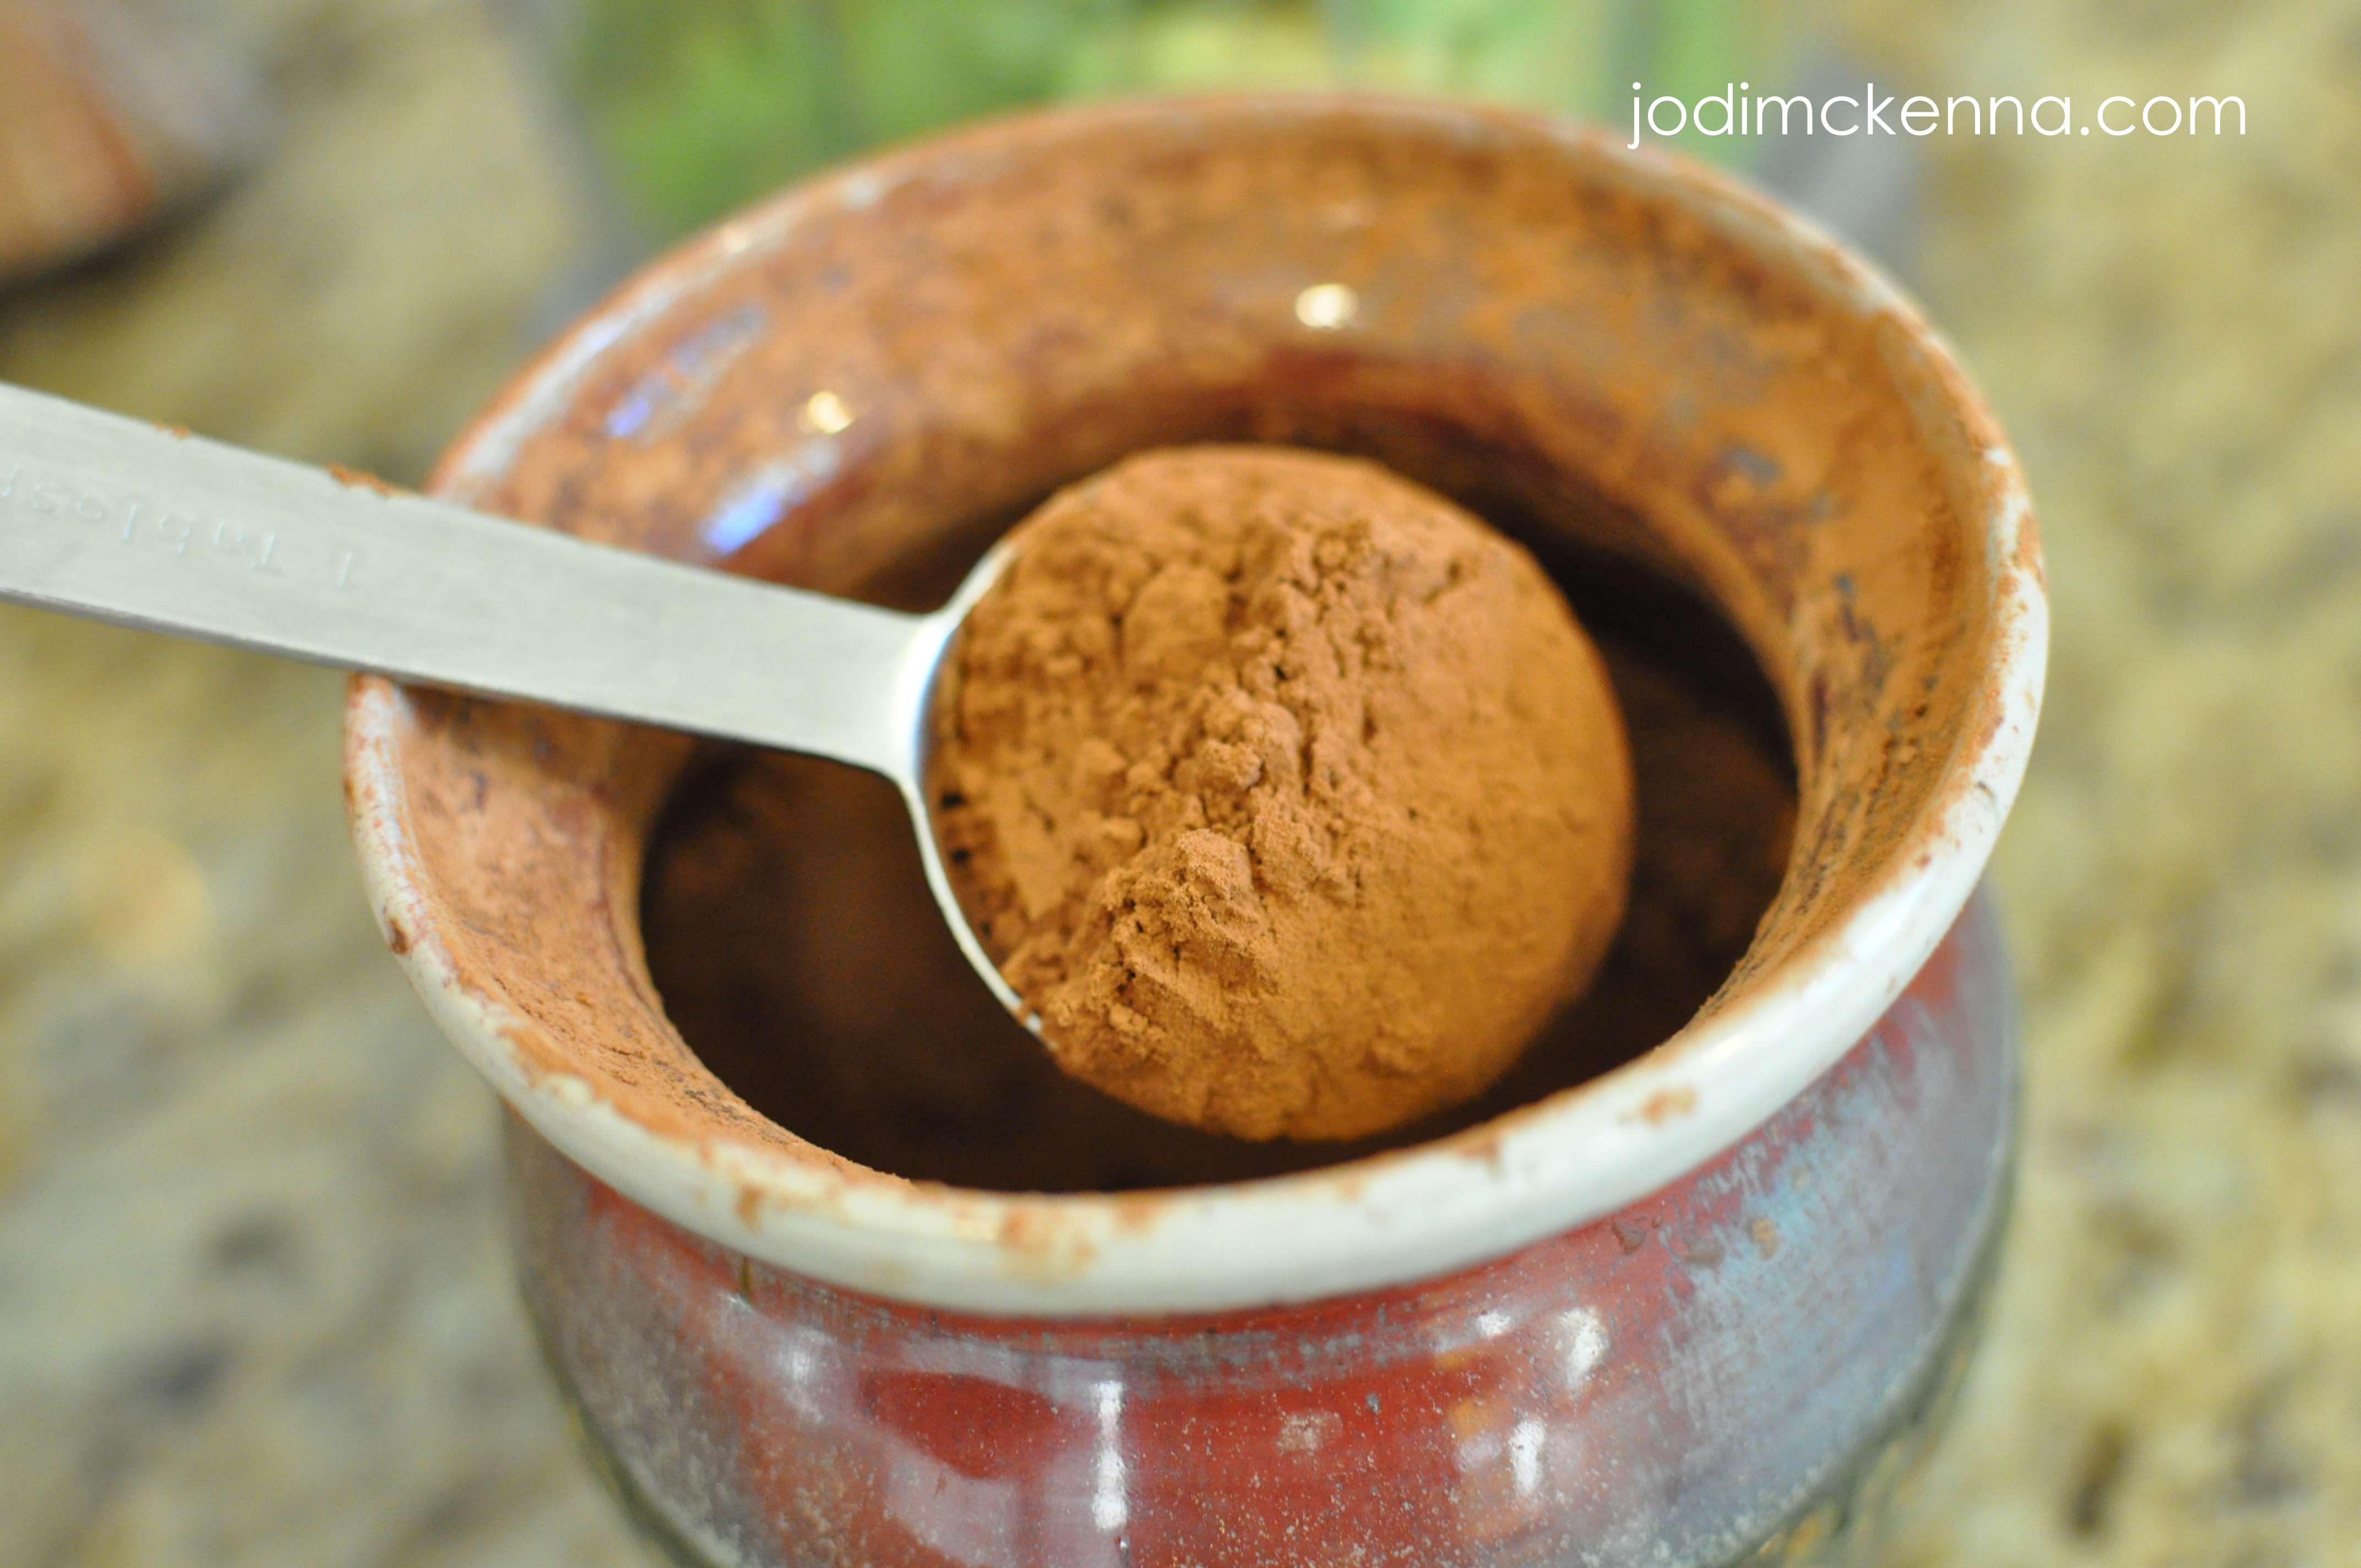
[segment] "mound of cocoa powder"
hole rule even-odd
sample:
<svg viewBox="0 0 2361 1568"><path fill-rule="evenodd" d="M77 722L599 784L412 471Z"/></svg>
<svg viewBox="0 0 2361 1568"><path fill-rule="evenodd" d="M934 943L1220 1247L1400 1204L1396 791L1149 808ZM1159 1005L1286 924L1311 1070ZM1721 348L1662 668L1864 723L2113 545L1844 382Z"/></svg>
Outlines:
<svg viewBox="0 0 2361 1568"><path fill-rule="evenodd" d="M1623 914L1631 844L1631 762L1603 663L1547 576L1524 551L1444 499L1366 461L1280 448L1202 446L1142 454L1060 493L1017 527L1014 564L969 616L944 675L934 777L940 834L972 922L1014 988L1042 1015L1044 1038L1063 1069L1157 1115L1246 1137L1356 1138L1466 1100L1492 1082L1592 975Z"/></svg>
<svg viewBox="0 0 2361 1568"><path fill-rule="evenodd" d="M675 795L649 850L642 905L648 964L669 1015L706 1065L764 1115L851 1160L913 1179L1008 1191L1115 1191L1255 1179L1438 1138L1599 1075L1666 1038L1695 1013L1742 954L1783 874L1794 815L1793 774L1768 715L1775 700L1726 629L1701 610L1633 604L1596 561L1582 560L1563 577L1607 660L1633 752L1637 824L1630 905L1608 959L1581 997L1546 1025L1509 1073L1477 1099L1355 1144L1243 1141L1160 1121L1063 1073L972 974L930 896L901 796L882 777L786 752L717 751ZM1679 631L1643 649L1627 640L1633 620ZM1682 657L1719 642L1733 667ZM945 587L960 577L963 556L939 575Z"/></svg>

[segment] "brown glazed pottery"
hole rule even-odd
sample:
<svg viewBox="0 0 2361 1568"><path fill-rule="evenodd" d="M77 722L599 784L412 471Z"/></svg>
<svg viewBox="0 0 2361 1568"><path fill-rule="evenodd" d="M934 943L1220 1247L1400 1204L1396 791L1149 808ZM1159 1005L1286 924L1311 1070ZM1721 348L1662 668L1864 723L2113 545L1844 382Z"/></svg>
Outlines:
<svg viewBox="0 0 2361 1568"><path fill-rule="evenodd" d="M1525 533L1642 566L1714 604L1759 660L1785 720L1798 788L1793 854L1747 956L1686 1028L1614 1070L1435 1139L1292 1174L1154 1191L1010 1192L906 1179L803 1140L714 1077L666 1017L639 927L647 837L698 752L681 737L358 679L350 696L347 781L360 856L384 929L442 1025L513 1107L512 1170L527 1296L553 1358L618 1486L685 1562L1209 1568L1212 1564L1683 1564L1816 1560L1854 1550L1863 1508L1900 1474L1958 1361L2006 1191L2015 1056L2004 970L1978 883L2032 742L2046 639L2038 546L2002 435L1938 337L1877 274L1806 224L1717 175L1558 123L1473 109L1345 97L1106 105L986 126L852 166L784 194L667 257L572 330L455 446L440 493L597 539L849 595L914 605L1053 488L1141 447L1198 439L1283 441L1369 454Z"/></svg>

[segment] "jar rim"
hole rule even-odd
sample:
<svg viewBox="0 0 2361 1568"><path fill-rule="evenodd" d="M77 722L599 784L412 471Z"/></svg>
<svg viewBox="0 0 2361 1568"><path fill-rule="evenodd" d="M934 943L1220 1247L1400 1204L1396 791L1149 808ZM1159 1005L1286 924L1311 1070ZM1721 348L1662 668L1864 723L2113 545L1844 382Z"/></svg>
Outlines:
<svg viewBox="0 0 2361 1568"><path fill-rule="evenodd" d="M1656 1048L1597 1078L1429 1143L1295 1174L1159 1192L1028 1194L952 1188L862 1170L824 1152L649 1124L577 1074L550 1070L518 1049L512 1005L470 983L441 938L411 828L397 739L409 711L402 688L378 677L356 677L347 704L346 780L357 850L373 905L436 1022L517 1112L556 1147L622 1195L723 1245L837 1286L952 1310L1049 1318L1234 1310L1389 1287L1478 1263L1615 1212L1740 1143L1828 1069L1874 1025L1932 954L1973 893L2024 773L2040 702L2048 630L2038 547L2019 469L1947 346L1891 282L1820 230L1721 174L1523 113L1342 95L1119 104L1024 116L968 130L826 175L688 242L584 319L516 379L453 451L437 488L462 489L500 471L527 434L562 411L602 355L784 235L812 204L844 203L976 148L1110 131L1170 115L1369 115L1425 123L1445 135L1500 134L1573 155L1796 280L1826 304L1891 330L1916 356L1916 389L1979 449L1972 528L1987 563L1987 650L1974 697L1987 719L1961 739L1882 875L1836 919L1744 981Z"/></svg>

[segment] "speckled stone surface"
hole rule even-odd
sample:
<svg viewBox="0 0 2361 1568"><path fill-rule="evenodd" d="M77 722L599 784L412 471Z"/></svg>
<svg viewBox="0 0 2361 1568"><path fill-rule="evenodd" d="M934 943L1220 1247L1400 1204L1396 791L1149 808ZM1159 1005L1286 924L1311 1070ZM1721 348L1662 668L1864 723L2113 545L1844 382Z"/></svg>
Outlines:
<svg viewBox="0 0 2361 1568"><path fill-rule="evenodd" d="M1994 868L2026 1014L2026 1126L2016 1213L1987 1340L1950 1438L1902 1519L1894 1561L1909 1565L2276 1565L2361 1563L2361 9L2350 5L1878 5L1859 16L1861 51L1935 91L2072 94L2078 118L2108 93L2242 93L2252 119L2246 138L1940 140L1917 280L2019 444L2046 532L2055 630L2049 695L2033 766Z"/></svg>
<svg viewBox="0 0 2361 1568"><path fill-rule="evenodd" d="M1934 175L1914 279L2019 440L2048 534L2058 641L2045 736L1996 871L2026 1002L2026 1164L1989 1331L1949 1440L1903 1497L1888 1556L1906 1568L2250 1568L2361 1563L2361 15L2350 5L1877 4L1842 14L1856 52L1938 93L2243 93L2254 119L2244 141L1927 143ZM0 619L0 1565L637 1563L646 1559L588 1473L533 1354L500 1232L490 1097L432 1029L378 942L352 871L337 804L335 676L14 611ZM566 148L517 35L525 9L468 0L183 0L217 14L281 91L278 149L223 205L100 269L0 300L0 375L270 448L411 478L544 326L590 236Z"/></svg>
<svg viewBox="0 0 2361 1568"><path fill-rule="evenodd" d="M517 1305L499 1204L493 1099L431 1026L373 929L345 840L338 777L341 676L7 609L0 629L0 1564L630 1564L648 1561L581 1461ZM99 269L0 301L0 375L266 447L418 478L438 444L524 351L549 285L571 265L582 215L509 21L480 5L430 0L226 0L215 9L269 67L280 93L277 150L225 203Z"/></svg>

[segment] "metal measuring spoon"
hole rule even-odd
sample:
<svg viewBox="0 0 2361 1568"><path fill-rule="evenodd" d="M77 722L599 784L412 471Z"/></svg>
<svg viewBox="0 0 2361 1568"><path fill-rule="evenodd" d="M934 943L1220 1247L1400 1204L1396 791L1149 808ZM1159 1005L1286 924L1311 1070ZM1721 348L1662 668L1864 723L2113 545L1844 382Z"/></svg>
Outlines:
<svg viewBox="0 0 2361 1568"><path fill-rule="evenodd" d="M912 815L928 884L962 951L999 1000L1037 1033L1039 1025L981 947L948 882L923 787L933 681L953 631L1006 561L1005 545L987 553L940 610L915 616L602 545L397 490L376 481L266 456L0 383L0 599L430 685L826 757L882 774L897 786Z"/></svg>

